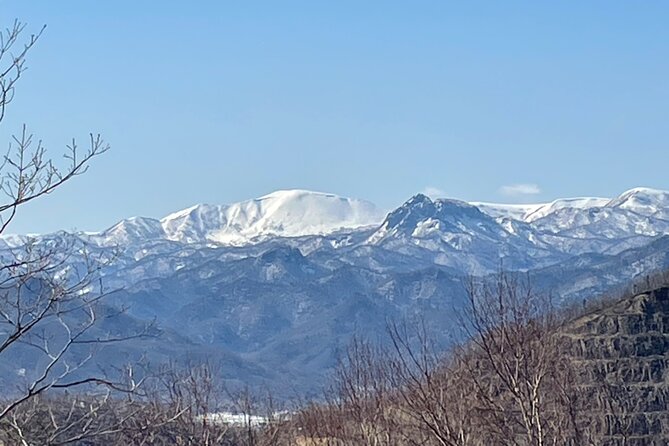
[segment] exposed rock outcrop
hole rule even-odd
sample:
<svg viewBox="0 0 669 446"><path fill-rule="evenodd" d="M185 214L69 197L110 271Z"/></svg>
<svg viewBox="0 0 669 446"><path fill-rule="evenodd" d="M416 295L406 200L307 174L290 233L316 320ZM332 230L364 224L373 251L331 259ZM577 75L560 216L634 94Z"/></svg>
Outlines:
<svg viewBox="0 0 669 446"><path fill-rule="evenodd" d="M578 317L564 328L567 350L574 363L579 387L583 390L582 397L591 415L589 431L595 432L594 444L647 446L669 445L669 289L665 287L621 300L602 309Z"/></svg>

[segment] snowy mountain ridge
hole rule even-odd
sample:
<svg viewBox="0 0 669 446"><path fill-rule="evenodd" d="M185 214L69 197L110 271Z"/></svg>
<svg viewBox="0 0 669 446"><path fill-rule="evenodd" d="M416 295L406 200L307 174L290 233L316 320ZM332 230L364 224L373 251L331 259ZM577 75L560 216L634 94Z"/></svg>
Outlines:
<svg viewBox="0 0 669 446"><path fill-rule="evenodd" d="M419 193L386 215L370 202L303 190L280 191L255 199L229 205L197 205L159 219L136 217L124 220L111 228L96 234L75 234L86 242L101 247L119 247L126 251L127 264L149 255L157 255L160 274L168 274L184 261L173 260L184 254L166 254L201 248L249 248L247 255L260 254L268 246L287 245L307 255L317 252L333 261L375 269L413 268L426 265L441 265L468 274L484 274L496 270L502 260L507 268L523 270L550 266L571 257L589 253L612 255L650 243L658 237L669 234L669 192L637 187L613 199L591 198L563 199L544 204L524 205L507 205L472 203L450 199L432 199Z"/></svg>
<svg viewBox="0 0 669 446"><path fill-rule="evenodd" d="M336 353L359 326L371 334L383 333L389 320L401 320L406 316L424 315L436 334L449 340L453 309L463 302L466 277L496 274L501 266L510 271L531 272L533 285L567 302L578 302L650 272L669 268L669 192L637 187L613 199L577 198L532 205L503 205L430 198L420 193L386 214L368 202L306 191L281 191L253 200L227 205L197 205L160 219L133 217L99 233L56 233L33 237L37 249L64 246L63 271L74 270L87 259L110 258L99 272L106 289L115 290L105 304L127 311L121 319L109 322L115 331L156 321L162 334L148 345L142 340L123 345L118 353L107 353L110 359L122 355L149 356L153 362L180 359L186 361L195 353L222 363L225 376L234 381L280 385L297 383L307 389L335 364ZM0 238L0 258L12 258L29 237L8 235ZM34 358L27 353L15 364L0 364L4 376L34 366Z"/></svg>
<svg viewBox="0 0 669 446"><path fill-rule="evenodd" d="M669 234L669 192L646 188L634 188L615 198L583 198L561 199L541 204L502 204L460 201L446 198L434 199L418 194L387 214L368 201L303 190L282 190L254 199L227 205L196 205L159 219L134 216L98 233L79 233L75 235L99 246L120 246L135 250L150 242L239 247L250 246L277 239L286 240L292 239L308 252L328 246L335 249L353 246L379 246L404 254L418 250L437 253L436 263L452 264L454 251L471 255L471 262L478 263L477 257L492 258L509 256L514 252L523 257L543 257L547 252L573 255L586 252L613 253L649 242L654 237ZM0 243L6 246L17 246L25 242L25 236L8 235L0 237Z"/></svg>
<svg viewBox="0 0 669 446"><path fill-rule="evenodd" d="M200 204L171 214L159 220L145 217L133 217L97 234L110 242L125 243L149 239L164 239L186 243L207 242L224 245L239 246L264 240L273 237L296 237L312 235L325 235L342 230L348 230L382 225L386 213L370 202L358 199L346 198L331 194L301 190L280 190L258 198L227 205L216 205ZM466 203L495 219L509 219L521 222L532 223L554 214L585 211L595 209L621 209L645 216L669 217L669 192L646 188L634 188L613 199L592 197L560 199L548 203L526 204L506 204L475 202ZM435 203L444 201L459 202L459 200L435 199Z"/></svg>
<svg viewBox="0 0 669 446"><path fill-rule="evenodd" d="M124 220L111 228L98 234L105 244L135 242L145 239L163 239L188 243L204 243L209 242L222 245L239 246L264 240L273 237L295 237L309 235L324 235L344 229L353 229L374 225L383 218L384 213L373 204L364 200L345 198L330 194L301 190L280 190L258 198L228 205L216 205L200 204L171 214L159 220L140 217L136 217Z"/></svg>
<svg viewBox="0 0 669 446"><path fill-rule="evenodd" d="M589 197L561 198L548 203L526 204L505 204L478 202L469 203L479 208L484 212L493 217L504 217L527 222L531 222L547 216L563 209L577 209L584 210L596 208L621 208L644 215L651 215L661 212L666 212L669 208L669 191L641 187L637 187L624 192L615 198Z"/></svg>

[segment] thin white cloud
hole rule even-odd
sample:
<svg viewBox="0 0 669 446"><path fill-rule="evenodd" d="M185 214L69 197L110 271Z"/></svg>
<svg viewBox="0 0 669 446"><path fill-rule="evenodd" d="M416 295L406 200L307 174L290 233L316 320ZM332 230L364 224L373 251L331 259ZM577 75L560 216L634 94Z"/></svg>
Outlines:
<svg viewBox="0 0 669 446"><path fill-rule="evenodd" d="M433 186L428 186L423 189L421 193L431 198L442 198L446 196L446 194L443 190Z"/></svg>
<svg viewBox="0 0 669 446"><path fill-rule="evenodd" d="M511 185L507 185L500 187L499 192L503 195L512 196L536 195L541 193L541 188L536 184L515 184Z"/></svg>

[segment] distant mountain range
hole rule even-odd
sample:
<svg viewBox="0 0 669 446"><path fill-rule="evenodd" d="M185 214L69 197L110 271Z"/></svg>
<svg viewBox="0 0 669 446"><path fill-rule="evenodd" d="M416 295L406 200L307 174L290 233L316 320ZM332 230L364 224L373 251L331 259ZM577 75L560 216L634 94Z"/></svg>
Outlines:
<svg viewBox="0 0 669 446"><path fill-rule="evenodd" d="M294 390L313 391L333 362L337 350L357 331L373 336L382 333L387 319L423 317L445 343L454 334L453 315L464 296L463 279L470 275L488 275L502 269L529 271L535 286L566 301L590 297L646 273L669 266L669 192L637 187L614 198L578 198L531 205L505 205L430 198L419 193L388 214L366 201L301 190L279 191L257 199L229 205L198 205L158 220L135 216L98 233L55 233L35 237L38 243L66 242L95 252L118 251L117 260L101 272L108 287L121 290L110 297L109 305L129 307L125 317L117 321L115 331L155 318L162 332L159 338L105 350L99 357L101 364L145 354L155 363L171 358L204 357L222 362L224 375L232 382L265 383L285 395ZM0 256L20 248L28 240L25 236L0 237ZM13 364L0 365L7 372L31 368L28 354Z"/></svg>

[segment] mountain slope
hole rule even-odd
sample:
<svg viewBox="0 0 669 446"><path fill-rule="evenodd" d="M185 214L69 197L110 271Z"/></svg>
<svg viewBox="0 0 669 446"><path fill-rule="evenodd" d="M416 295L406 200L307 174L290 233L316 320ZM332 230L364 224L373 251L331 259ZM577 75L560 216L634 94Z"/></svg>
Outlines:
<svg viewBox="0 0 669 446"><path fill-rule="evenodd" d="M290 397L292 385L311 392L320 378L335 362L336 353L356 332L381 338L387 321L420 318L445 344L456 335L453 318L464 298L466 276L495 274L500 267L530 275L536 288L550 292L565 303L604 291L653 270L669 267L669 197L666 192L636 188L612 200L592 199L568 199L542 205L477 205L450 199L433 200L419 193L385 216L368 202L306 191L283 191L232 205L211 206L201 205L158 219L134 217L96 234L55 233L32 238L37 247L73 247L74 256L61 256L64 270L84 261L75 253L90 253L91 259L102 254L115 260L100 271L105 287L116 290L105 303L113 307L128 309L123 319L105 321L115 332L156 319L161 335L147 343L139 340L116 350L105 350L99 365L108 365L117 357L131 358L145 354L150 359L206 357L221 363L223 374L233 382L257 385L264 382ZM20 236L1 238L0 259L11 259L30 238ZM20 365L28 368L31 358L27 353Z"/></svg>
<svg viewBox="0 0 669 446"><path fill-rule="evenodd" d="M116 226L102 234L118 242L124 242L127 238L124 233L142 234L147 238L160 238L187 243L201 243L212 242L220 244L237 246L273 237L292 237L308 235L326 234L343 229L349 229L373 225L382 218L383 213L371 203L361 200L339 197L335 195L298 190L286 190L272 193L259 198L229 205L198 205L164 217L157 225L155 220L141 219L131 219L123 222L123 234L119 235ZM150 231L144 228L150 225Z"/></svg>

